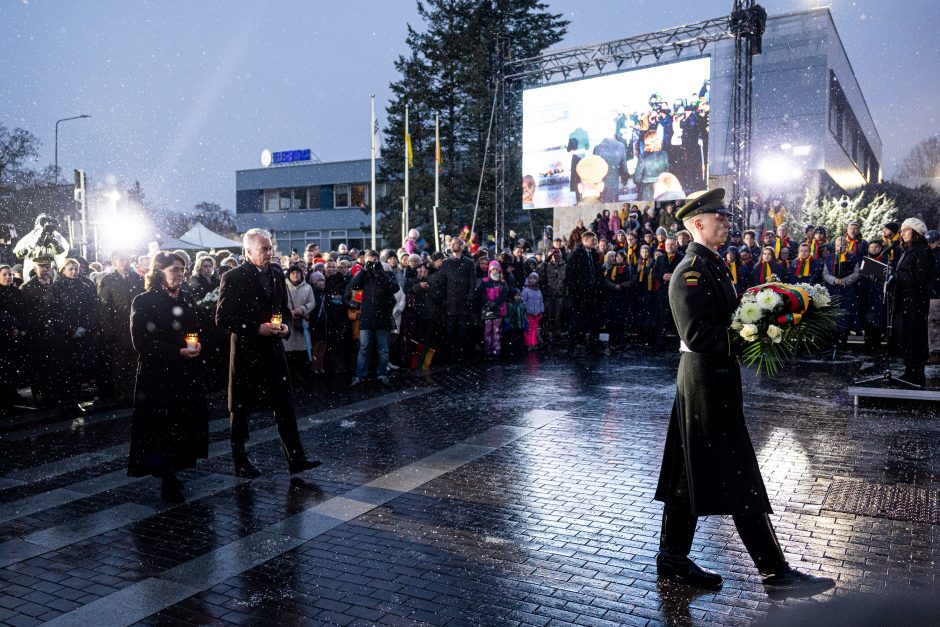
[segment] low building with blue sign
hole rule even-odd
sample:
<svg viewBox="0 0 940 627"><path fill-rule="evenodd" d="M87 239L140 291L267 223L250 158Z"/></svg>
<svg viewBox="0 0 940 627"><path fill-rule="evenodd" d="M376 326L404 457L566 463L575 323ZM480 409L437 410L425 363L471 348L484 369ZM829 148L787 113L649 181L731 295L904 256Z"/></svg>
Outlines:
<svg viewBox="0 0 940 627"><path fill-rule="evenodd" d="M268 154L272 164L276 164L275 155L307 152L307 160L283 156L281 162L289 165L242 170L236 171L236 220L239 233L254 228L263 228L273 233L279 251L284 255L295 249L301 253L307 244L316 243L324 250L334 250L341 243L360 249L370 245L371 236L369 207L370 196L371 159L331 162L309 162L310 150ZM379 198L384 194L384 185L379 184L377 191Z"/></svg>

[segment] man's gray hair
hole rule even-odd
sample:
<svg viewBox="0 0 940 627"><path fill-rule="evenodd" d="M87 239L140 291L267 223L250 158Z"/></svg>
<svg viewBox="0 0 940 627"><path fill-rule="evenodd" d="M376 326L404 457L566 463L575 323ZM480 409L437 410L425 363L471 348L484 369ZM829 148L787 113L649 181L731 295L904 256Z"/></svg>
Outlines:
<svg viewBox="0 0 940 627"><path fill-rule="evenodd" d="M243 247L247 250L253 241L260 238L272 239L272 234L267 230L259 228L252 228L245 232L243 236Z"/></svg>

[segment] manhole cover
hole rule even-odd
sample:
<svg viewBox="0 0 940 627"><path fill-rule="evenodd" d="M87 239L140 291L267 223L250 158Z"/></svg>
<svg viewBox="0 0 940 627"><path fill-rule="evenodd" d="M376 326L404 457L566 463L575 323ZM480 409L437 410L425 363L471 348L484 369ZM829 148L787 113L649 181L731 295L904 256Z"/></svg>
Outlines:
<svg viewBox="0 0 940 627"><path fill-rule="evenodd" d="M940 490L905 484L878 484L855 480L837 480L832 481L823 504L823 509L872 517L931 524L940 524Z"/></svg>

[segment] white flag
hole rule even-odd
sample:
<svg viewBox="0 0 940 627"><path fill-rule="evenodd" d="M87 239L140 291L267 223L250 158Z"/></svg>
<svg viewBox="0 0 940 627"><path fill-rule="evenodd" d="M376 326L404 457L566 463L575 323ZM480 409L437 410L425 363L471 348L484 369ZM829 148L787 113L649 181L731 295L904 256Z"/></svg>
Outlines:
<svg viewBox="0 0 940 627"><path fill-rule="evenodd" d="M372 137L372 154L376 159L381 158L381 137L378 122L374 114L374 106L373 104Z"/></svg>

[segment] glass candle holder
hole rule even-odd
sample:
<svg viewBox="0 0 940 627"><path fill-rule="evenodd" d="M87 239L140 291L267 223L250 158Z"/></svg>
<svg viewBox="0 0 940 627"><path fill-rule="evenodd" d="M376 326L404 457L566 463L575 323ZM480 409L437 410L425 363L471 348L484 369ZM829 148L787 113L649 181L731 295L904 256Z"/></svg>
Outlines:
<svg viewBox="0 0 940 627"><path fill-rule="evenodd" d="M198 345L198 333L189 333L184 336L187 348L192 349L196 349Z"/></svg>
<svg viewBox="0 0 940 627"><path fill-rule="evenodd" d="M279 313L274 313L276 314L272 314L271 320L271 324L279 327L282 323L282 315Z"/></svg>

